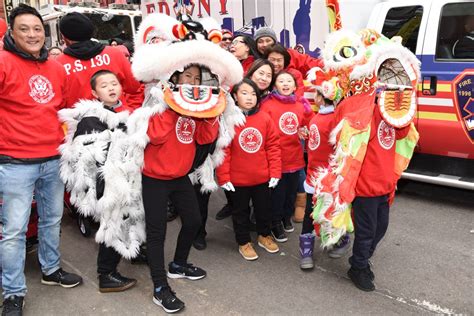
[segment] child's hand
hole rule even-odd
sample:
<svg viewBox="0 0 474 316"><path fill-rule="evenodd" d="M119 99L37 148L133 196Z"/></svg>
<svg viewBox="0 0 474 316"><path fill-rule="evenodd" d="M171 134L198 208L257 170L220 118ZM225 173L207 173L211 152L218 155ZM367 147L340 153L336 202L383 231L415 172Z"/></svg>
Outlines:
<svg viewBox="0 0 474 316"><path fill-rule="evenodd" d="M267 187L271 188L275 188L277 186L280 179L276 178L271 178L269 182L269 186Z"/></svg>
<svg viewBox="0 0 474 316"><path fill-rule="evenodd" d="M309 131L306 126L302 126L304 127L299 128L298 133L299 138L302 139L308 139L309 133Z"/></svg>
<svg viewBox="0 0 474 316"><path fill-rule="evenodd" d="M227 182L221 186L225 191L230 191L235 192L235 189L232 183L231 182Z"/></svg>

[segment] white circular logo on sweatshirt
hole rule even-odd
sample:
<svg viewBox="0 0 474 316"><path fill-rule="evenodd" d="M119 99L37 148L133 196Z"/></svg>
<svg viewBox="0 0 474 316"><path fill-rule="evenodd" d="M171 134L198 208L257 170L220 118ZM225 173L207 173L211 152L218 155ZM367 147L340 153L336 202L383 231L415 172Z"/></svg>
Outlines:
<svg viewBox="0 0 474 316"><path fill-rule="evenodd" d="M315 150L319 147L320 143L320 134L318 128L316 124L312 124L309 129L308 146L309 149L311 150Z"/></svg>
<svg viewBox="0 0 474 316"><path fill-rule="evenodd" d="M195 130L195 122L191 119L189 118L179 117L177 122L176 125L176 132L177 138L181 143L185 144L189 144L193 142L193 138Z"/></svg>
<svg viewBox="0 0 474 316"><path fill-rule="evenodd" d="M45 77L41 75L35 75L30 78L28 83L30 88L29 94L37 103L44 104L49 102L55 95L51 82Z"/></svg>
<svg viewBox="0 0 474 316"><path fill-rule="evenodd" d="M382 120L379 124L377 132L378 141L382 148L387 149L385 150L391 149L395 142L395 129L391 126L390 126Z"/></svg>
<svg viewBox="0 0 474 316"><path fill-rule="evenodd" d="M291 135L297 133L298 125L298 119L295 113L291 112L286 112L281 115L281 116L279 120L279 126L281 130L284 134Z"/></svg>
<svg viewBox="0 0 474 316"><path fill-rule="evenodd" d="M262 144L263 138L259 130L255 128L251 127L248 127L241 131L239 135L239 144L242 149L243 150L248 153L253 153L257 152L260 148Z"/></svg>

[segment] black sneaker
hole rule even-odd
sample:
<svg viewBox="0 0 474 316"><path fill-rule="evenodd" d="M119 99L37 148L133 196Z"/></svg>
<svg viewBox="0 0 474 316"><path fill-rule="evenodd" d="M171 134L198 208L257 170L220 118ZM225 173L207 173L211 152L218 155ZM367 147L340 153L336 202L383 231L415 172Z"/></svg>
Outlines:
<svg viewBox="0 0 474 316"><path fill-rule="evenodd" d="M73 273L69 273L60 268L53 273L49 275L44 275L43 273L41 282L42 284L51 285L59 285L62 287L67 288L71 288L76 286L82 283L82 278L79 276Z"/></svg>
<svg viewBox="0 0 474 316"><path fill-rule="evenodd" d="M173 262L169 263L169 269L167 273L168 278L177 279L184 278L192 280L198 280L204 278L206 275L206 271L198 267L195 267L191 264L187 264L183 266L178 265Z"/></svg>
<svg viewBox="0 0 474 316"><path fill-rule="evenodd" d="M124 291L134 286L137 282L137 280L130 278L125 277L117 272L113 272L108 274L99 274L99 291L102 293L115 292L119 292Z"/></svg>
<svg viewBox="0 0 474 316"><path fill-rule="evenodd" d="M155 290L153 297L153 301L156 305L160 306L168 313L174 313L182 310L185 306L184 302L177 298L174 291L173 292L169 286L163 286L157 293Z"/></svg>
<svg viewBox="0 0 474 316"><path fill-rule="evenodd" d="M215 216L216 220L222 220L232 215L232 212L230 207L229 204L226 204Z"/></svg>
<svg viewBox="0 0 474 316"><path fill-rule="evenodd" d="M22 311L24 304L24 297L22 296L17 296L13 295L15 296L11 296L3 301L3 305L2 316L20 316L22 315Z"/></svg>
<svg viewBox="0 0 474 316"><path fill-rule="evenodd" d="M275 224L272 228L271 231L274 238L277 242L286 242L288 239L282 224L281 223L277 223L279 224Z"/></svg>
<svg viewBox="0 0 474 316"><path fill-rule="evenodd" d="M375 287L371 279L369 269L370 268L358 269L351 267L348 271L347 273L350 279L351 279L355 286L361 290L369 292L375 290Z"/></svg>
<svg viewBox="0 0 474 316"><path fill-rule="evenodd" d="M286 218L285 216L282 221L283 227L285 232L289 233L294 231L294 228L292 224L291 217Z"/></svg>
<svg viewBox="0 0 474 316"><path fill-rule="evenodd" d="M193 245L195 249L199 250L203 250L207 248L207 243L205 239L205 237L199 236L193 241L192 245Z"/></svg>

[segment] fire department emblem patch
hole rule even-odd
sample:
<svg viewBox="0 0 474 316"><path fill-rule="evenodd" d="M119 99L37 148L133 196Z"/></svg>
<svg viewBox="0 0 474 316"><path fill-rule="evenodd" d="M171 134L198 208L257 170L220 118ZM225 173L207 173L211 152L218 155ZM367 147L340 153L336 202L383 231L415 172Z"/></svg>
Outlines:
<svg viewBox="0 0 474 316"><path fill-rule="evenodd" d="M320 134L318 128L316 124L312 124L309 129L308 146L309 149L311 150L315 150L319 147L320 143Z"/></svg>
<svg viewBox="0 0 474 316"><path fill-rule="evenodd" d="M247 128L245 128L239 135L239 144L242 149L246 152L249 153L253 153L257 152L260 148L261 147L263 138L261 134L258 129L251 127Z"/></svg>
<svg viewBox="0 0 474 316"><path fill-rule="evenodd" d="M189 144L193 142L193 137L195 130L195 123L192 119L188 118L180 117L179 118L176 124L176 134L179 141L184 144Z"/></svg>
<svg viewBox="0 0 474 316"><path fill-rule="evenodd" d="M378 141L382 148L387 149L385 150L391 149L395 142L395 129L391 126L390 126L384 121L382 119L378 127L377 132Z"/></svg>
<svg viewBox="0 0 474 316"><path fill-rule="evenodd" d="M453 81L454 101L456 109L458 114L459 120L464 130L470 141L474 144L474 75L474 70L470 69L462 73Z"/></svg>
<svg viewBox="0 0 474 316"><path fill-rule="evenodd" d="M28 83L30 88L29 96L36 102L42 104L48 103L55 95L51 82L45 77L41 75L35 75L30 78Z"/></svg>
<svg viewBox="0 0 474 316"><path fill-rule="evenodd" d="M279 126L281 130L284 134L291 135L297 133L298 125L298 119L295 113L291 112L286 112L281 115L281 116L279 120Z"/></svg>

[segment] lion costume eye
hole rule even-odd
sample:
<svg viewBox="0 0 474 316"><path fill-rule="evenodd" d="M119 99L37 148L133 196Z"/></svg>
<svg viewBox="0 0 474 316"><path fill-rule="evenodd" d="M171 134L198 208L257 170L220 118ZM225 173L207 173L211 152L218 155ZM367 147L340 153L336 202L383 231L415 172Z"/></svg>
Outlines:
<svg viewBox="0 0 474 316"><path fill-rule="evenodd" d="M333 56L333 60L336 62L341 62L348 59L355 57L357 54L357 49L351 46L342 46L339 51Z"/></svg>

